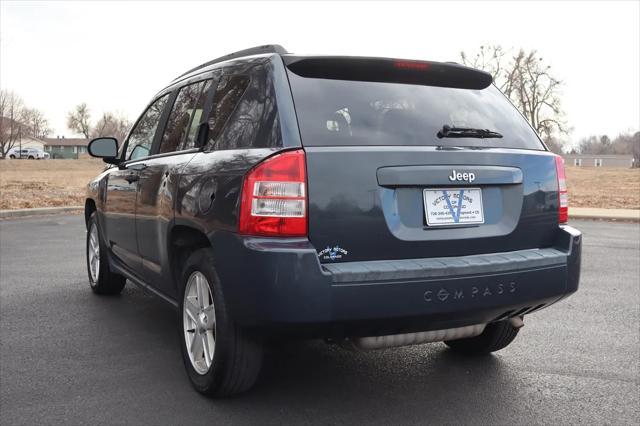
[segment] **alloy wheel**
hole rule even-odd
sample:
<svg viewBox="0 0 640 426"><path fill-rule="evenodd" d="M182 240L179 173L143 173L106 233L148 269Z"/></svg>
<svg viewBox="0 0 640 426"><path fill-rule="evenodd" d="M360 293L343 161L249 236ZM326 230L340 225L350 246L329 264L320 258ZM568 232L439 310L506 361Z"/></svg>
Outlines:
<svg viewBox="0 0 640 426"><path fill-rule="evenodd" d="M212 365L215 348L216 332L216 320L212 294L207 278L200 271L194 271L189 277L185 289L183 304L183 325L186 348L192 365L197 373L203 375L207 373Z"/></svg>
<svg viewBox="0 0 640 426"><path fill-rule="evenodd" d="M88 250L89 270L92 282L92 285L97 283L99 275L100 261L100 250L97 226L94 222L91 226L89 234L89 244L87 250Z"/></svg>

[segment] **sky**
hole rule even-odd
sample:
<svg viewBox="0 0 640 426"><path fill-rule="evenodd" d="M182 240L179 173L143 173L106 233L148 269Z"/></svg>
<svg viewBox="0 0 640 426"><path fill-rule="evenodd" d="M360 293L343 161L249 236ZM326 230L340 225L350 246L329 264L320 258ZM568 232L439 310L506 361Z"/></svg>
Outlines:
<svg viewBox="0 0 640 426"><path fill-rule="evenodd" d="M500 45L508 49L536 49L558 79L563 80L562 97L568 123L573 129L569 138L571 143L591 134L616 136L619 132L640 130L640 1L613 2L379 2L194 2L14 2L2 0L0 4L0 88L13 91L23 98L26 105L43 110L55 135L74 136L66 127L66 114L77 104L87 102L95 120L105 111L119 112L134 121L156 92L186 70L216 57L252 46L274 43L280 44L293 53L392 57L441 61L460 61L459 51L475 52L482 45Z"/></svg>

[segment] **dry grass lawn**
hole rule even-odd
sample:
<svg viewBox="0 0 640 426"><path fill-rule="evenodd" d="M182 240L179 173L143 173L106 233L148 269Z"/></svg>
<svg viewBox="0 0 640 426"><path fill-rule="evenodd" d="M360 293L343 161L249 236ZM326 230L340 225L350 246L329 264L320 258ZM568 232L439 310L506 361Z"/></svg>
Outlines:
<svg viewBox="0 0 640 426"><path fill-rule="evenodd" d="M42 207L84 205L86 186L89 181L104 169L105 163L98 159L83 159L79 160L0 160L0 209L13 209Z"/></svg>
<svg viewBox="0 0 640 426"><path fill-rule="evenodd" d="M640 209L640 168L630 169L618 169L567 167L566 171L569 196L569 205L575 207L583 207Z"/></svg>
<svg viewBox="0 0 640 426"><path fill-rule="evenodd" d="M84 201L86 184L104 168L105 164L99 159L83 159L81 160L0 160L0 209L11 209L56 206L82 205ZM640 209L640 169L605 169L567 167L567 172L570 206L579 207L617 208Z"/></svg>

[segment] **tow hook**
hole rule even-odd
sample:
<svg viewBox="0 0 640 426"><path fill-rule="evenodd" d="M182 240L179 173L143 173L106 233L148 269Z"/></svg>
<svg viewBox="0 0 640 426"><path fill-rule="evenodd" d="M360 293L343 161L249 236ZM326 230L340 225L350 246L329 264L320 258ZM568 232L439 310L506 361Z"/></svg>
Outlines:
<svg viewBox="0 0 640 426"><path fill-rule="evenodd" d="M519 316L515 316L517 317L511 317L509 320L510 324L516 329L518 329L524 326L523 317Z"/></svg>

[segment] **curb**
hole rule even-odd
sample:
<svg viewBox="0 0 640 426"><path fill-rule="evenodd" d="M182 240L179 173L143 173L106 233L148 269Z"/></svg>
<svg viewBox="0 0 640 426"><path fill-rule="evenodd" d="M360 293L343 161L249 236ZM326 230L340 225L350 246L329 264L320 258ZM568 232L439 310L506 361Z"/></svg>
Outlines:
<svg viewBox="0 0 640 426"><path fill-rule="evenodd" d="M39 216L56 214L76 212L84 210L84 206L67 206L65 207L56 207L36 208L24 209L4 210L0 210L0 219L10 218L14 218L32 216Z"/></svg>
<svg viewBox="0 0 640 426"><path fill-rule="evenodd" d="M612 209L590 208L573 208L569 207L569 219L589 219L602 220L623 221L640 222L640 210L626 209Z"/></svg>

